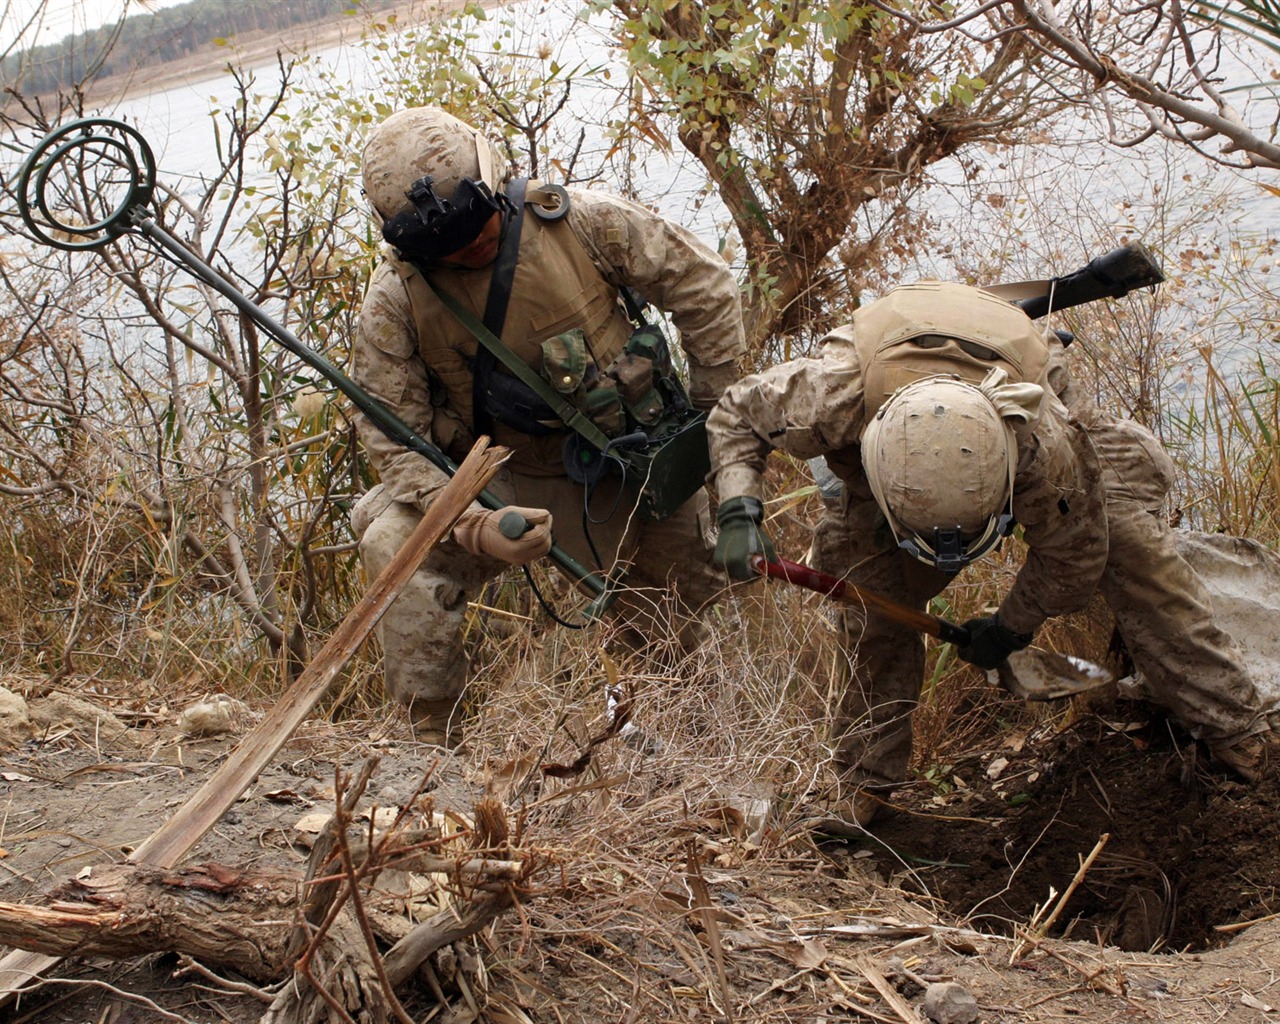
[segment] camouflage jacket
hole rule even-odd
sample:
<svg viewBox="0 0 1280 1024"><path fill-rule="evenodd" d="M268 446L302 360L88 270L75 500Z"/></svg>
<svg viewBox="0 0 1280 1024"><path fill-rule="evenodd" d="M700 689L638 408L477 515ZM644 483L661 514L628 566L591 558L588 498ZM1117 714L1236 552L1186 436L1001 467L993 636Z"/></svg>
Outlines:
<svg viewBox="0 0 1280 1024"><path fill-rule="evenodd" d="M847 487L867 491L858 446L868 416L863 367L859 365L850 325L831 332L820 344L819 357L793 360L744 379L727 389L708 422L712 465L711 479L721 500L743 495L761 498L766 457L775 448L804 459L822 454ZM1106 563L1108 542L1104 498L1098 460L1087 433L1053 394L1046 393L1039 422L1019 435L1019 458L1014 491L1014 513L1030 549L1001 608L1002 619L1017 632L1031 632L1049 617L1082 609L1095 591ZM936 372L949 372L944 364Z"/></svg>

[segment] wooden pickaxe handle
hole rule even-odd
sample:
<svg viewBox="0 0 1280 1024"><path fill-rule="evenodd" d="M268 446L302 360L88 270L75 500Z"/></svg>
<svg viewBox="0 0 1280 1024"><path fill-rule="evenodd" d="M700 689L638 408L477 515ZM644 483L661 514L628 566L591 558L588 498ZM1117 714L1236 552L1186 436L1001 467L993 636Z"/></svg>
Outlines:
<svg viewBox="0 0 1280 1024"><path fill-rule="evenodd" d="M785 580L795 585L841 600L862 605L886 618L960 647L967 646L970 641L969 631L944 619L912 608L844 580L802 564L779 558L769 562L760 554L752 557L752 567L762 575Z"/></svg>

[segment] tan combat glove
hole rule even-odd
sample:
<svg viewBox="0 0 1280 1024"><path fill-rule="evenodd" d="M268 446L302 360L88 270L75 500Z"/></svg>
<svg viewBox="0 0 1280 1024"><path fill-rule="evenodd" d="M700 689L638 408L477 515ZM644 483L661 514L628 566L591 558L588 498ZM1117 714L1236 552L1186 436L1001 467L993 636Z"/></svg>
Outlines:
<svg viewBox="0 0 1280 1024"><path fill-rule="evenodd" d="M512 565L523 565L546 554L552 545L552 516L547 510L507 506L496 510L471 509L463 513L453 528L452 537L457 544L472 555L484 555L504 561Z"/></svg>

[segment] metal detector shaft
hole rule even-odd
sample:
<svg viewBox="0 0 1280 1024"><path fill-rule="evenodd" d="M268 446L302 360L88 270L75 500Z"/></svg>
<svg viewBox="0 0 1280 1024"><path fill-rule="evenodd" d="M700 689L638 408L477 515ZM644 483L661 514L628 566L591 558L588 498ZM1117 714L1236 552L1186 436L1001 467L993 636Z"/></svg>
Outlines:
<svg viewBox="0 0 1280 1024"><path fill-rule="evenodd" d="M840 600L861 604L886 618L959 647L967 646L970 640L969 631L939 617L906 606L849 582L805 565L780 558L768 562L761 554L752 558L752 567L762 575L782 579L793 584Z"/></svg>
<svg viewBox="0 0 1280 1024"><path fill-rule="evenodd" d="M205 283L220 293L288 350L321 374L368 416L389 439L421 455L449 476L455 475L458 467L444 452L424 439L389 409L357 384L334 364L302 342L299 338L250 300L231 283L171 234L160 227L143 210L133 210L129 215L134 229L172 254ZM559 547L553 544L548 557L592 592L595 598L585 614L590 619L608 609L618 591ZM486 489L478 495L478 502L490 511L504 508L508 504Z"/></svg>

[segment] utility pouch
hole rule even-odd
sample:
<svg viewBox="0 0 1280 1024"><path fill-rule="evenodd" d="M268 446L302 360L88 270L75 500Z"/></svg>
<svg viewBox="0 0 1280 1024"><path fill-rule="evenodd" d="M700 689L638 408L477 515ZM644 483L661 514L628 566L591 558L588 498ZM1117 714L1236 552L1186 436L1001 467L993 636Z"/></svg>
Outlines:
<svg viewBox="0 0 1280 1024"><path fill-rule="evenodd" d="M636 329L629 337L625 345L625 352L648 359L652 362L655 377L664 378L674 376L674 369L665 335L658 326L646 324Z"/></svg>
<svg viewBox="0 0 1280 1024"><path fill-rule="evenodd" d="M542 342L543 377L577 409L588 417L594 425L608 437L618 436L625 426L625 414L616 381L609 376L600 374L590 354L583 331L574 329Z"/></svg>
<svg viewBox="0 0 1280 1024"><path fill-rule="evenodd" d="M563 427L559 417L546 401L528 385L507 373L495 372L490 374L486 382L485 402L486 410L493 419L521 433L531 436L545 436Z"/></svg>
<svg viewBox="0 0 1280 1024"><path fill-rule="evenodd" d="M621 399L636 422L647 427L656 424L661 418L663 411L662 398L654 386L654 364L650 359L625 351L611 366L608 375L616 381Z"/></svg>
<svg viewBox="0 0 1280 1024"><path fill-rule="evenodd" d="M543 375L558 392L571 398L582 387L589 359L585 336L581 329L573 329L542 342Z"/></svg>
<svg viewBox="0 0 1280 1024"><path fill-rule="evenodd" d="M616 381L607 375L600 375L593 363L589 368L584 382L580 407L588 417L602 432L611 437L617 436L623 432L625 425L625 415L622 400L619 394Z"/></svg>

